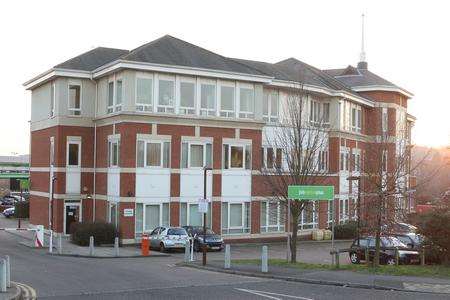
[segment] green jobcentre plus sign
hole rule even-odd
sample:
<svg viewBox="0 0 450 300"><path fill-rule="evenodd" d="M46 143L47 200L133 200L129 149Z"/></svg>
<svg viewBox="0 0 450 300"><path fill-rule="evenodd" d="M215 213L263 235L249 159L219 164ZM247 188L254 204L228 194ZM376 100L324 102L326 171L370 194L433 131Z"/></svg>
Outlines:
<svg viewBox="0 0 450 300"><path fill-rule="evenodd" d="M309 186L293 185L288 187L288 196L290 199L305 200L326 200L330 201L334 199L334 186Z"/></svg>

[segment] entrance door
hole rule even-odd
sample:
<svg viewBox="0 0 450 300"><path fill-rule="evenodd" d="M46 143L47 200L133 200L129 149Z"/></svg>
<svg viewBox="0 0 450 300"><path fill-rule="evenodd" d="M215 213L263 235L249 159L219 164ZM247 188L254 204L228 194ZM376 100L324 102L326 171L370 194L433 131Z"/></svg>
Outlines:
<svg viewBox="0 0 450 300"><path fill-rule="evenodd" d="M65 225L64 232L65 234L69 234L71 233L70 229L72 223L79 222L80 220L80 205L78 204L65 204Z"/></svg>

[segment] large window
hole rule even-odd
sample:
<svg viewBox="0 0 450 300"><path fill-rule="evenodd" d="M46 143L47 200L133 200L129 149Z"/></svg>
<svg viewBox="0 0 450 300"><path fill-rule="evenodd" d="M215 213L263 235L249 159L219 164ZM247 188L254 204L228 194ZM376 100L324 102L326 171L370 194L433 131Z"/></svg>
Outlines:
<svg viewBox="0 0 450 300"><path fill-rule="evenodd" d="M114 80L110 80L108 83L107 90L108 105L107 110L108 113L117 112L122 110L123 86L123 84L122 79L118 79Z"/></svg>
<svg viewBox="0 0 450 300"><path fill-rule="evenodd" d="M166 168L170 167L170 141L155 141L137 140L137 167L147 167Z"/></svg>
<svg viewBox="0 0 450 300"><path fill-rule="evenodd" d="M359 149L354 148L352 151L352 162L353 166L352 170L357 172L361 171L361 150Z"/></svg>
<svg viewBox="0 0 450 300"><path fill-rule="evenodd" d="M67 155L67 165L70 166L80 166L80 144L79 142L75 142L69 141L67 145L68 146Z"/></svg>
<svg viewBox="0 0 450 300"><path fill-rule="evenodd" d="M175 82L172 80L163 79L159 79L158 107L157 110L158 112L167 113L174 113L175 97Z"/></svg>
<svg viewBox="0 0 450 300"><path fill-rule="evenodd" d="M318 226L318 209L319 203L316 201L310 201L308 202L307 202L299 218L299 225L300 229L310 229L317 228Z"/></svg>
<svg viewBox="0 0 450 300"><path fill-rule="evenodd" d="M69 84L69 107L68 107L70 116L71 115L77 115L75 116L81 115L81 85L79 84Z"/></svg>
<svg viewBox="0 0 450 300"><path fill-rule="evenodd" d="M153 79L151 78L147 78L143 77L141 78L137 77L136 80L136 110L141 111L152 111L153 97Z"/></svg>
<svg viewBox="0 0 450 300"><path fill-rule="evenodd" d="M119 155L120 147L119 140L117 139L113 139L108 142L108 167L117 167L119 164Z"/></svg>
<svg viewBox="0 0 450 300"><path fill-rule="evenodd" d="M284 231L285 227L285 207L283 204L276 201L261 201L261 212L260 216L261 224L261 232L271 232Z"/></svg>
<svg viewBox="0 0 450 300"><path fill-rule="evenodd" d="M245 88L241 87L240 90L240 98L239 113L239 117L242 118L254 118L254 90L251 88Z"/></svg>
<svg viewBox="0 0 450 300"><path fill-rule="evenodd" d="M349 170L350 159L349 148L345 147L341 147L340 152L340 170L343 171L349 171L350 169Z"/></svg>
<svg viewBox="0 0 450 300"><path fill-rule="evenodd" d="M339 199L339 222L341 223L345 223L349 218L349 199L347 198L343 198L345 199Z"/></svg>
<svg viewBox="0 0 450 300"><path fill-rule="evenodd" d="M340 116L341 128L344 130L356 132L360 133L362 129L362 109L361 105L357 104L347 101L342 101L340 104Z"/></svg>
<svg viewBox="0 0 450 300"><path fill-rule="evenodd" d="M195 82L191 82L183 81L181 82L180 83L180 104L179 113L181 114L188 115L192 115L196 114L195 97L196 97L195 90L195 86L196 86Z"/></svg>
<svg viewBox="0 0 450 300"><path fill-rule="evenodd" d="M279 168L281 167L282 157L282 149L280 148L274 150L273 148L269 147L263 147L261 151L262 157L262 162L261 160L262 166L263 168L272 169Z"/></svg>
<svg viewBox="0 0 450 300"><path fill-rule="evenodd" d="M202 83L201 86L201 105L200 114L204 116L215 116L216 114L216 87L214 84L210 84Z"/></svg>
<svg viewBox="0 0 450 300"><path fill-rule="evenodd" d="M195 168L212 167L212 143L188 142L182 142L182 159L181 164L182 168Z"/></svg>
<svg viewBox="0 0 450 300"><path fill-rule="evenodd" d="M263 100L263 117L264 121L273 123L278 122L278 111L279 111L278 107L279 103L278 98L278 91L276 90L266 90L264 91Z"/></svg>
<svg viewBox="0 0 450 300"><path fill-rule="evenodd" d="M251 145L243 145L223 144L223 169L251 169Z"/></svg>
<svg viewBox="0 0 450 300"><path fill-rule="evenodd" d="M311 99L310 104L310 108L309 119L311 123L311 124L324 126L328 126L330 121L330 104L326 102L319 102Z"/></svg>
<svg viewBox="0 0 450 300"><path fill-rule="evenodd" d="M170 222L170 215L169 204L167 201L166 203L148 204L140 203L136 203L135 214L135 227L136 235L142 234L144 232L150 232L157 227L162 226L169 226Z"/></svg>
<svg viewBox="0 0 450 300"><path fill-rule="evenodd" d="M196 203L182 203L184 202L180 203L180 226L184 226L188 225L193 226L202 226L203 224L203 213L198 212L198 204ZM211 201L208 205L207 220L207 225L205 226L210 227L211 221Z"/></svg>
<svg viewBox="0 0 450 300"><path fill-rule="evenodd" d="M222 202L221 216L222 226L222 234L226 234L247 233L250 231L250 202L236 203Z"/></svg>
<svg viewBox="0 0 450 300"><path fill-rule="evenodd" d="M220 112L220 116L225 117L235 117L235 88L232 86L225 86L223 84L220 88L220 98L221 105Z"/></svg>
<svg viewBox="0 0 450 300"><path fill-rule="evenodd" d="M386 134L388 130L388 112L387 108L382 108L381 116L382 130L383 134Z"/></svg>
<svg viewBox="0 0 450 300"><path fill-rule="evenodd" d="M318 170L321 171L328 171L328 151L326 150L320 150L318 153Z"/></svg>

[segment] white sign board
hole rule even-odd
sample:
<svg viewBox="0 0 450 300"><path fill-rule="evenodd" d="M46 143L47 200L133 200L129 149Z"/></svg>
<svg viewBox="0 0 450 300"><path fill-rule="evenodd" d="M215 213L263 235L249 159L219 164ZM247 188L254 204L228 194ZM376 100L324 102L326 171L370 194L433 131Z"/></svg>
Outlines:
<svg viewBox="0 0 450 300"><path fill-rule="evenodd" d="M200 200L199 198L198 207L198 212L201 213L207 213L208 211L208 200L206 199L201 198Z"/></svg>
<svg viewBox="0 0 450 300"><path fill-rule="evenodd" d="M134 215L134 209L130 208L126 208L128 209L124 209L123 212L124 217L133 217Z"/></svg>

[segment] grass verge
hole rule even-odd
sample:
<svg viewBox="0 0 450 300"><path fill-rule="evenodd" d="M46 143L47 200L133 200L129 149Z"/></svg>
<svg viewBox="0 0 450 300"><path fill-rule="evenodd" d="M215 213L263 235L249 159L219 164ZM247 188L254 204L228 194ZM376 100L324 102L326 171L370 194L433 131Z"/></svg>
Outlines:
<svg viewBox="0 0 450 300"><path fill-rule="evenodd" d="M274 266L294 268L305 270L326 270L335 271L344 270L370 274L404 276L435 277L450 278L450 267L446 266L436 265L418 266L420 265L406 265L394 266L382 265L376 268L368 266L364 264L357 264L341 265L339 269L337 269L328 264L315 264L299 262L295 263L289 263L282 259L269 259L269 266ZM259 265L261 260L256 259L243 259L239 260L233 260L233 264L248 264Z"/></svg>

